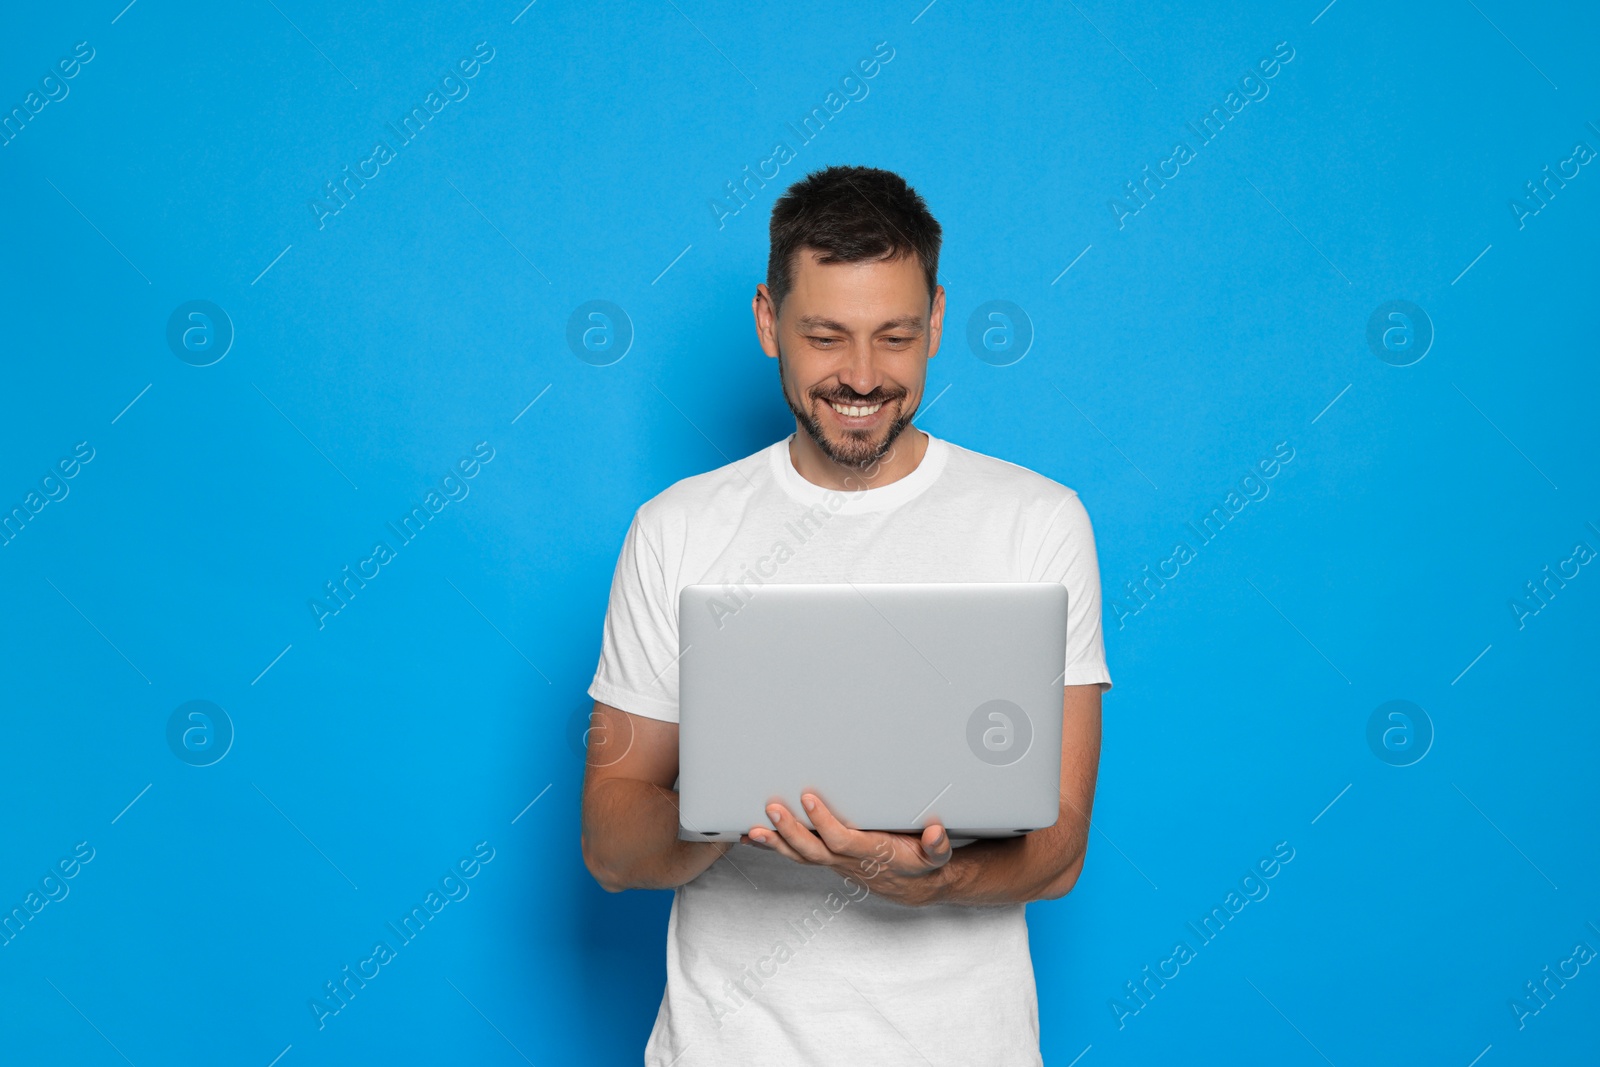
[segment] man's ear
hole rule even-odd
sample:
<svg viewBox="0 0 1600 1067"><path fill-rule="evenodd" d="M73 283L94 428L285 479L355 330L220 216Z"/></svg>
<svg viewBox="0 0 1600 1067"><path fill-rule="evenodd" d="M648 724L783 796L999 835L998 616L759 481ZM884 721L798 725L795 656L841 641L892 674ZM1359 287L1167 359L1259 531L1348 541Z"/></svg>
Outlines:
<svg viewBox="0 0 1600 1067"><path fill-rule="evenodd" d="M779 354L777 340L777 312L772 300L770 292L765 283L759 283L752 301L752 310L760 345L769 358L776 358Z"/></svg>
<svg viewBox="0 0 1600 1067"><path fill-rule="evenodd" d="M938 352L942 339L942 329L945 306L945 291L943 285L936 285L930 313L929 326L929 343L928 358L933 358Z"/></svg>

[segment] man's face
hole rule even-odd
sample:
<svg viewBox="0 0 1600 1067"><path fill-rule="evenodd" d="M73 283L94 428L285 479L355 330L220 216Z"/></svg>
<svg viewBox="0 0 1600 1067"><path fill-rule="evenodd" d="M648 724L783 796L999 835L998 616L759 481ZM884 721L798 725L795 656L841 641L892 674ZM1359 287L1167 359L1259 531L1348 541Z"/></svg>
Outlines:
<svg viewBox="0 0 1600 1067"><path fill-rule="evenodd" d="M793 283L775 319L766 285L759 286L754 308L763 350L777 359L784 398L800 425L826 457L843 466L863 470L879 460L912 420L923 394L927 360L938 352L945 296L941 286L930 301L923 269L916 257L839 263L817 263L815 249L801 249L794 259Z"/></svg>

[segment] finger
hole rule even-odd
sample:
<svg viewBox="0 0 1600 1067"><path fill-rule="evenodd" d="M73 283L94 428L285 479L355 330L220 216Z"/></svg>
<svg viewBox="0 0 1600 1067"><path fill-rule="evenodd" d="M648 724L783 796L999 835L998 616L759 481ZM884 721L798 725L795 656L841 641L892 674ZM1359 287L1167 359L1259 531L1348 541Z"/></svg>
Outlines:
<svg viewBox="0 0 1600 1067"><path fill-rule="evenodd" d="M807 861L790 847L775 830L757 827L752 829L749 836L753 843L766 850L775 852L797 863L806 863Z"/></svg>
<svg viewBox="0 0 1600 1067"><path fill-rule="evenodd" d="M774 803L767 807L767 813L782 840L807 863L826 864L835 858L823 842L801 824L797 818L782 804Z"/></svg>
<svg viewBox="0 0 1600 1067"><path fill-rule="evenodd" d="M937 868L949 861L952 849L947 832L941 824L935 823L925 828L921 836L922 851L930 868Z"/></svg>
<svg viewBox="0 0 1600 1067"><path fill-rule="evenodd" d="M838 819L815 793L802 793L802 804L825 847L837 855L859 858L870 854L873 835L848 827Z"/></svg>
<svg viewBox="0 0 1600 1067"><path fill-rule="evenodd" d="M773 850L775 845L782 842L781 838L771 826L755 826L746 834L741 836L741 841L745 841L757 847Z"/></svg>

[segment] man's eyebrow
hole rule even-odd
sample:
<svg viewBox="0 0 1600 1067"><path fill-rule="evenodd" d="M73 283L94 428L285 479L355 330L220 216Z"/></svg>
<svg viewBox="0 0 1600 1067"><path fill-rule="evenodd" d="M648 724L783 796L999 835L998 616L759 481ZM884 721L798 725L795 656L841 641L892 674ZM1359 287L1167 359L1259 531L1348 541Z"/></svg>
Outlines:
<svg viewBox="0 0 1600 1067"><path fill-rule="evenodd" d="M850 332L844 325L821 316L812 315L799 318L796 322L797 328L824 330L845 333ZM887 330L903 330L920 331L924 325L921 316L904 316L886 321L879 326L875 332Z"/></svg>
<svg viewBox="0 0 1600 1067"><path fill-rule="evenodd" d="M844 326L838 322L814 315L800 317L796 322L797 327L804 329L830 330L837 332L848 332Z"/></svg>

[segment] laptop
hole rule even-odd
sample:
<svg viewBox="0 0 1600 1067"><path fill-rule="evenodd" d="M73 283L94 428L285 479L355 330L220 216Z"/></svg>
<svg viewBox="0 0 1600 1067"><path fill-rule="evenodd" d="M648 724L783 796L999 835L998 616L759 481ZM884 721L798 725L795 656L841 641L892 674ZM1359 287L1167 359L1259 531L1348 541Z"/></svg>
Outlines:
<svg viewBox="0 0 1600 1067"><path fill-rule="evenodd" d="M1054 824L1058 816L1068 591L1061 583L843 583L689 586L679 593L680 839L736 841L753 827L771 827L764 807L779 800L809 828L800 793L813 790L842 822L859 829L914 833L939 821L953 838L1010 837Z"/></svg>

